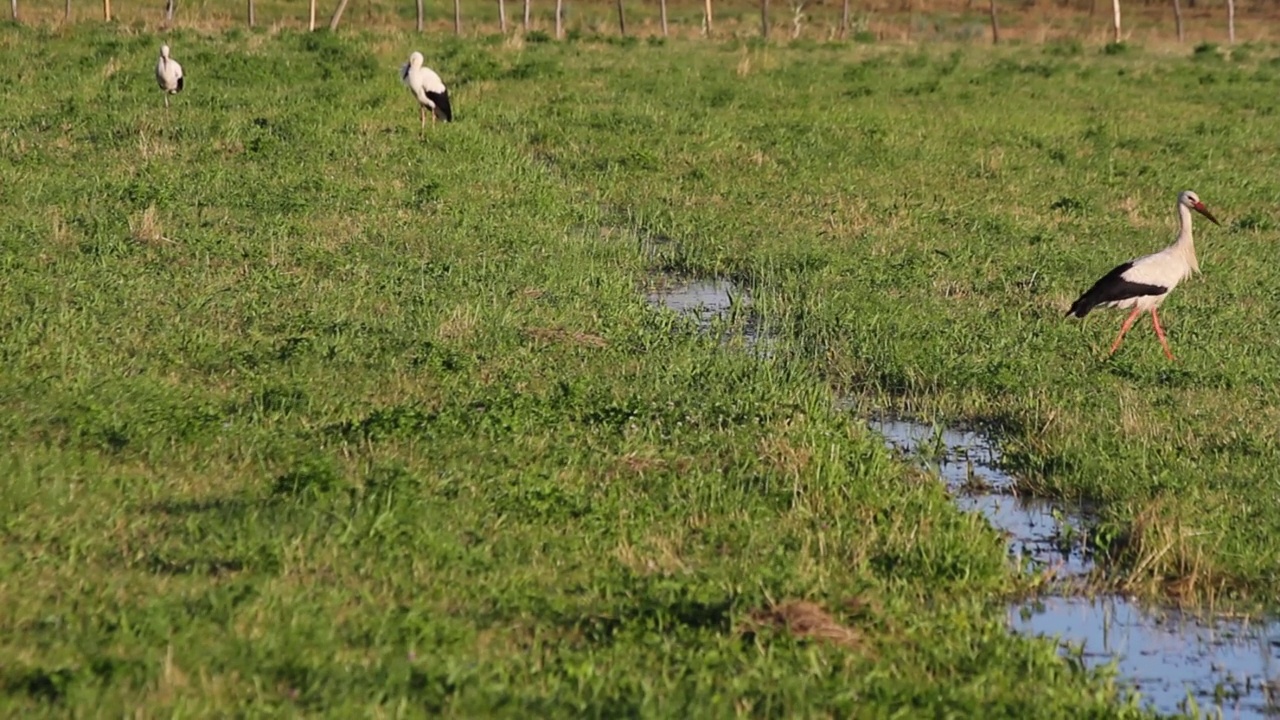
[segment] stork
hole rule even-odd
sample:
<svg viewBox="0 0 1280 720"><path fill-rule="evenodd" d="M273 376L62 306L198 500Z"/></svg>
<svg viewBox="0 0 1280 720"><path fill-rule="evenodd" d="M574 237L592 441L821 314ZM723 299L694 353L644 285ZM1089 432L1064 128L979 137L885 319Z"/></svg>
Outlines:
<svg viewBox="0 0 1280 720"><path fill-rule="evenodd" d="M169 107L169 95L182 91L184 86L184 76L182 66L170 57L170 47L166 44L162 44L156 70L156 76L157 82L164 95L165 108Z"/></svg>
<svg viewBox="0 0 1280 720"><path fill-rule="evenodd" d="M1108 354L1108 358L1118 349L1126 333L1141 313L1150 311L1154 328L1166 355L1171 360L1175 360L1159 321L1157 309L1182 279L1200 271L1193 242L1191 210L1195 210L1216 224L1221 225L1193 191L1187 190L1178 195L1179 231L1176 242L1161 251L1130 260L1114 268L1079 297L1068 310L1067 315L1083 318L1095 307L1099 306L1125 309L1132 308Z"/></svg>
<svg viewBox="0 0 1280 720"><path fill-rule="evenodd" d="M415 51L410 55L409 60L401 69L401 79L419 103L421 126L425 129L427 108L431 110L433 125L437 118L449 123L453 118L447 90L439 75L431 69L423 66L424 58L421 53Z"/></svg>

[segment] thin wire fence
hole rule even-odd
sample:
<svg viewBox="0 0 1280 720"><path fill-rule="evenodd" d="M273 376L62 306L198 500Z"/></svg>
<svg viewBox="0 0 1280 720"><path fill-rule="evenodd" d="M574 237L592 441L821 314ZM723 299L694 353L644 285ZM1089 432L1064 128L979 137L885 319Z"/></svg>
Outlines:
<svg viewBox="0 0 1280 720"><path fill-rule="evenodd" d="M351 0L334 0L326 27L332 32L344 27L412 27L419 32L438 31L450 25L454 35L553 31L555 39L585 35L669 37L686 36L870 42L943 40L972 42L1039 41L1075 38L1122 43L1136 33L1144 39L1158 38L1183 44L1191 33L1197 40L1236 42L1238 13L1235 0L1219 0L1211 6L1200 0L1172 0L1171 7L1148 2L1125 5L1132 18L1123 17L1120 0L1111 0L1110 17L1101 18L1097 0L1068 0L1046 7L1008 0L988 0L984 9L971 0L926 6L927 0L891 0L871 5L844 0L788 0L773 7L770 0L684 0L671 8L667 0L538 0L522 0L519 26L510 21L505 0L482 2L452 0L451 8L442 0L407 0L391 5L384 0L355 0L364 10L348 17ZM153 13L144 6L128 1L122 17L110 0L101 0L100 10L73 9L72 0L55 9L50 0L10 0L11 21L31 23L100 21L160 23L165 28L185 25L205 27L237 23L229 2L167 0ZM307 10L277 1L266 7L267 26L301 26L317 31L317 0L308 0ZM1246 20L1251 39L1268 39L1272 27L1264 8L1251 8L1255 17ZM256 0L246 0L239 21L253 29L265 17Z"/></svg>

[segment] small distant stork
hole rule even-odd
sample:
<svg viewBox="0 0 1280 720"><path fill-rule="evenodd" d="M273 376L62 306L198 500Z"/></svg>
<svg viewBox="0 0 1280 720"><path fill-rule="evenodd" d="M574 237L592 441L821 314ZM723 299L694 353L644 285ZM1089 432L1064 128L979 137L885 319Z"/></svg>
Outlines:
<svg viewBox="0 0 1280 720"><path fill-rule="evenodd" d="M439 75L431 69L423 66L424 58L421 53L415 51L410 55L409 60L402 68L400 74L402 82L408 87L418 101L420 108L421 127L425 129L427 108L431 110L433 125L438 118L446 122L452 122L452 113L447 90Z"/></svg>
<svg viewBox="0 0 1280 720"><path fill-rule="evenodd" d="M184 86L184 76L182 66L170 57L170 47L165 43L160 50L160 56L156 68L156 76L157 82L164 95L165 107L169 107L169 95L182 91Z"/></svg>
<svg viewBox="0 0 1280 720"><path fill-rule="evenodd" d="M1188 190L1178 195L1179 231L1176 242L1159 252L1133 259L1116 267L1100 279L1073 303L1067 314L1083 318L1096 306L1123 308L1132 308L1108 354L1112 355L1119 347L1125 335L1139 315L1147 310L1151 313L1154 329L1169 360L1175 360L1157 316L1157 308L1182 279L1200 271L1193 242L1191 210L1195 210L1216 224L1221 225L1200 200L1195 192Z"/></svg>

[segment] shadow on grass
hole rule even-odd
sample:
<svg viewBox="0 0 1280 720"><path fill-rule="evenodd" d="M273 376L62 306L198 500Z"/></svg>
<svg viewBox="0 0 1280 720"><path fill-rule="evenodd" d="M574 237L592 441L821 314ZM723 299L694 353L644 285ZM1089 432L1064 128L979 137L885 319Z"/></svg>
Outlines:
<svg viewBox="0 0 1280 720"><path fill-rule="evenodd" d="M210 498L164 500L143 507L145 512L176 518L184 518L195 515L215 515L229 518L241 516L248 510L264 503L237 497L214 497Z"/></svg>
<svg viewBox="0 0 1280 720"><path fill-rule="evenodd" d="M25 697L29 700L48 705L61 705L76 684L104 684L121 681L132 683L143 683L150 672L147 664L141 661L121 658L107 655L96 655L80 665L53 667L21 667L14 665L0 668L0 697Z"/></svg>
<svg viewBox="0 0 1280 720"><path fill-rule="evenodd" d="M720 634L728 633L731 628L732 599L726 598L710 601L700 601L686 598L669 602L650 597L637 599L633 604L621 604L610 610L580 614L558 614L553 621L564 629L578 634L590 645L608 645L636 630L669 632L675 629L707 630Z"/></svg>
<svg viewBox="0 0 1280 720"><path fill-rule="evenodd" d="M1153 370L1146 366L1136 366L1127 362L1102 361L1106 372L1114 377L1134 383L1154 387L1161 387L1171 389L1180 389L1197 387L1203 384L1203 378L1198 374L1182 366L1169 366Z"/></svg>
<svg viewBox="0 0 1280 720"><path fill-rule="evenodd" d="M204 575L216 577L240 572L249 567L249 561L240 558L220 557L199 557L183 559L174 559L166 558L158 554L152 554L147 561L147 570L153 574L175 576Z"/></svg>

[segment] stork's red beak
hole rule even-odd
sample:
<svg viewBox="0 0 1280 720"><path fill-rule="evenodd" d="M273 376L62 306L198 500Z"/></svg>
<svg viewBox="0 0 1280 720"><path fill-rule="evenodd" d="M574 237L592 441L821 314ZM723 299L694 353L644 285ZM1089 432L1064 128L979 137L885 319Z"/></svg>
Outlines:
<svg viewBox="0 0 1280 720"><path fill-rule="evenodd" d="M1215 224L1220 225L1220 223L1207 208L1202 202L1197 202L1193 208Z"/></svg>

